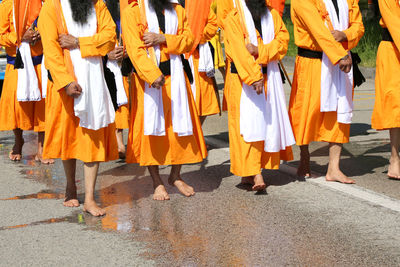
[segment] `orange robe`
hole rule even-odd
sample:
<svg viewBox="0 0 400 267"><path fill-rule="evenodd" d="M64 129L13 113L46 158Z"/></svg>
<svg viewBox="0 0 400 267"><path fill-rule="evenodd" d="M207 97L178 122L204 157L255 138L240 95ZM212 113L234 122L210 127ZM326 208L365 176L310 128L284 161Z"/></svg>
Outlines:
<svg viewBox="0 0 400 267"><path fill-rule="evenodd" d="M84 162L99 162L113 160L118 158L117 143L115 133L115 124L110 124L109 126L96 131L79 127L79 118L74 115L74 99L66 94L64 87L75 80L74 76L69 73L65 64L63 51L58 42L59 30L57 26L57 17L63 12L57 11L52 1L46 1L43 7L40 15L39 26L45 53L45 60L46 68L49 69L53 82L50 82L47 95L46 110L46 136L43 158L60 158L63 160L74 159L78 159ZM96 35L88 37L79 38L80 46L82 57L104 56L115 48L115 25L103 1L96 1L95 6L98 26Z"/></svg>
<svg viewBox="0 0 400 267"><path fill-rule="evenodd" d="M271 7L278 11L281 17L282 17L284 11L285 5L285 0L267 0L267 1Z"/></svg>
<svg viewBox="0 0 400 267"><path fill-rule="evenodd" d="M383 28L388 28L394 42L382 41L379 46L378 50L376 67L375 88L376 93L375 98L375 105L372 117L372 128L380 130L400 127L400 77L399 73L400 67L400 2L393 0L380 0L379 5L382 17L380 24Z"/></svg>
<svg viewBox="0 0 400 267"><path fill-rule="evenodd" d="M165 84L162 89L163 106L165 118L166 136L144 136L144 109L143 111L145 83L152 84L162 74L160 70L148 56L143 42L142 37L146 29L141 20L140 9L136 2L125 9L122 16L122 25L127 51L137 72L133 75L132 86L136 102L135 107L131 114L130 127L126 161L130 163L139 163L143 166L156 165L175 165L201 162L206 157L207 153L203 135L195 104L188 79L186 83L188 95L189 106L193 127L193 135L189 136L179 137L173 132L171 113L171 77L166 75ZM169 54L183 54L189 52L193 44L193 36L189 28L186 18L184 9L179 5L175 5L175 9L178 17L178 28L177 35L165 35L166 39L166 44L160 46L161 56L160 58L162 62L169 59Z"/></svg>
<svg viewBox="0 0 400 267"><path fill-rule="evenodd" d="M336 143L347 143L349 140L350 128L350 124L342 124L337 122L337 112L320 112L321 84L321 59L308 58L297 56L296 58L294 75L289 107L289 114L296 140L297 145L307 145L313 141L322 141ZM320 0L292 0L291 5L291 15L294 26L294 32L295 42L297 46L310 50L317 51L323 51L328 57L333 64L337 64L339 60L347 55L347 51L356 47L364 32L364 28L361 15L358 4L358 0L348 0L349 12L349 28L343 32L347 35L348 42L342 43L336 42L328 28L325 26L320 5Z"/></svg>
<svg viewBox="0 0 400 267"><path fill-rule="evenodd" d="M198 72L199 60L199 51L200 50L196 49L193 54L194 71L196 84L196 96L195 101L199 116L205 116L217 114L220 112L217 98L214 87L213 78L208 77L205 72ZM210 11L207 23L204 29L202 37L199 44L203 44L209 41L216 35L218 27L217 24L217 19L215 14L211 9Z"/></svg>
<svg viewBox="0 0 400 267"><path fill-rule="evenodd" d="M235 8L226 18L224 22L226 53L228 60L226 82L225 88L228 107L228 118L231 164L231 172L239 177L252 176L260 173L262 169L278 169L281 160L293 160L291 146L284 151L273 153L264 152L264 141L256 142L245 142L240 133L240 104L243 82L249 85L264 78L264 89L267 96L267 74L263 74L260 69L260 65L266 65L270 62L282 59L287 52L289 39L289 34L279 14L276 10L270 9L273 17L274 23L275 39L268 44L264 44L260 35L257 30L259 57L255 61L246 48L245 44L244 33L240 23L240 15ZM231 62L235 63L238 74L231 73Z"/></svg>
<svg viewBox="0 0 400 267"><path fill-rule="evenodd" d="M45 100L26 102L18 102L17 97L17 92L18 70L14 69L13 65L7 63L5 74L3 88L0 103L0 131L11 130L18 128L24 130L34 130L38 132L44 131L45 127ZM5 0L0 3L0 46L5 46L7 55L14 57L16 56L17 39L13 19L13 0ZM41 41L39 41L33 46L31 46L31 51L32 57L43 55L43 50ZM36 71L39 83L39 88L41 91L41 64L35 66ZM25 26L30 27L30 25Z"/></svg>

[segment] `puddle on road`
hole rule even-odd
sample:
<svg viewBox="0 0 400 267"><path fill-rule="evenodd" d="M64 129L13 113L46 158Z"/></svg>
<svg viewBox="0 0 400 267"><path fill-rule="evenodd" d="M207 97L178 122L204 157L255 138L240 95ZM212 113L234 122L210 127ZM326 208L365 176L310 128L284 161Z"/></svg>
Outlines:
<svg viewBox="0 0 400 267"><path fill-rule="evenodd" d="M229 204L224 207L215 207L215 199L219 202L219 206L223 201L214 192L222 183L209 178L198 187L209 193L189 199L183 197L175 192L171 194L172 200L163 203L154 201L150 198L153 192L151 178L145 173L145 169L133 164L129 165L112 162L103 164L100 168L96 198L99 203L106 208L107 214L103 217L97 218L76 209L69 216L58 218L53 218L26 224L0 227L0 231L66 222L83 225L85 229L96 231L119 233L125 238L145 243L147 247L143 257L161 261L163 265L189 266L208 265L215 266L219 265L228 266L258 265L271 257L276 260L269 263L280 265L281 256L271 256L271 249L268 254L263 251L272 241L274 246L287 248L287 251L303 251L295 246L290 238L290 233L285 232L280 226L260 224L252 209L241 199L229 198ZM46 185L48 190L29 195L17 196L0 200L5 201L39 199L60 199L60 207L64 196L65 180L62 167L58 160L54 166L41 165L25 155L21 164L21 173L27 178ZM0 150L4 160L8 159L9 145L4 145ZM33 142L25 142L28 151L33 149ZM275 232L269 234L268 227L272 228ZM76 173L84 173L80 166ZM229 166L222 171L229 173ZM257 247L260 251L253 249ZM220 166L215 167L220 170Z"/></svg>

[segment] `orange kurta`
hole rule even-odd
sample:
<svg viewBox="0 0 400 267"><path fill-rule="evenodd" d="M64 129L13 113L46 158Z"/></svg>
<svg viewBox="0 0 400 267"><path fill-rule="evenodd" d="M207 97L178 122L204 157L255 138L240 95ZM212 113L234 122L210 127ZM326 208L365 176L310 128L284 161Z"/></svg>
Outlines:
<svg viewBox="0 0 400 267"><path fill-rule="evenodd" d="M220 112L217 98L213 81L213 78L208 77L205 72L198 72L199 60L199 51L200 50L196 49L193 54L194 72L195 76L196 88L196 95L195 100L197 109L199 116L205 116L217 114ZM200 40L200 44L203 44L209 41L216 35L218 27L217 24L217 19L215 14L211 9L208 18L207 23L204 29L202 39Z"/></svg>
<svg viewBox="0 0 400 267"><path fill-rule="evenodd" d="M289 107L289 114L296 140L297 145L306 145L313 141L321 141L337 143L346 143L349 141L350 125L337 123L337 112L320 112L321 82L321 59L315 59L296 56L294 77ZM347 51L355 47L363 35L364 29L361 15L358 4L358 0L348 0L349 10L349 28L343 32L347 35L348 42L342 43L336 42L329 30L324 23L320 6L321 0L292 0L291 5L291 15L294 26L294 31L295 43L299 47L315 51L323 51L328 57L333 64L338 63L340 59L347 55Z"/></svg>
<svg viewBox="0 0 400 267"><path fill-rule="evenodd" d="M186 82L190 112L193 125L193 135L189 136L179 137L173 130L171 114L171 77L166 75L165 84L162 89L163 104L165 121L166 136L144 136L144 115L143 111L145 82L152 84L162 74L159 69L148 56L142 39L146 26L142 24L140 10L137 3L133 3L123 11L122 20L122 27L124 34L127 51L137 72L133 75L132 86L135 92L136 104L135 109L131 114L131 118L126 161L130 163L139 163L143 166L156 165L171 165L201 162L206 157L207 153L202 131L193 97L191 91L189 81ZM161 54L161 61L165 61L169 59L169 54L183 54L189 52L193 44L193 36L188 26L183 7L179 5L175 5L175 10L178 16L178 28L177 35L165 35L166 39L166 44L160 46Z"/></svg>
<svg viewBox="0 0 400 267"><path fill-rule="evenodd" d="M226 53L229 64L227 69L226 86L225 86L228 108L229 139L230 143L231 172L238 176L252 176L260 173L261 169L278 169L281 160L293 160L292 150L289 146L285 151L274 153L268 153L264 151L264 142L245 142L240 133L240 104L243 82L249 85L264 78L264 84L265 92L268 90L267 85L267 75L262 73L260 69L260 65L266 65L270 62L282 59L287 52L289 39L289 34L279 14L276 10L270 9L274 20L275 39L268 44L264 44L260 35L257 31L258 39L258 44L259 56L256 61L247 50L245 44L244 33L240 23L240 15L235 8L227 17L224 21L225 29L225 35ZM233 61L239 74L231 73L230 67Z"/></svg>
<svg viewBox="0 0 400 267"><path fill-rule="evenodd" d="M400 67L400 3L396 0L380 0L379 3L382 19L380 23L382 27L388 29L394 42L382 41L379 46L378 50L376 67L375 88L375 105L372 117L372 128L380 130L400 127L400 77L399 73Z"/></svg>
<svg viewBox="0 0 400 267"><path fill-rule="evenodd" d="M120 106L116 112L115 117L115 123L116 129L128 129L129 127L129 102L128 104ZM128 100L130 100L129 89L129 81L128 77L123 77L124 88L127 96L128 98Z"/></svg>
<svg viewBox="0 0 400 267"><path fill-rule="evenodd" d="M118 155L114 124L96 131L79 127L79 118L74 116L74 99L66 94L64 87L74 81L74 77L68 71L64 61L63 51L58 42L59 30L57 26L57 18L60 12L56 11L53 1L46 1L43 7L40 15L39 26L45 53L45 62L46 66L49 70L53 80L49 85L46 106L47 110L46 115L46 137L43 156L45 158L60 158L63 160L74 159L78 159L84 162L99 162L117 159ZM94 36L79 38L80 46L82 57L104 56L115 48L115 25L103 1L97 1L95 5L98 27L97 32Z"/></svg>
<svg viewBox="0 0 400 267"><path fill-rule="evenodd" d="M278 11L280 15L281 16L282 16L284 11L285 5L285 0L267 0L267 1L271 7Z"/></svg>
<svg viewBox="0 0 400 267"><path fill-rule="evenodd" d="M17 90L18 72L12 64L7 64L4 80L2 95L0 101L0 130L12 130L18 128L24 130L34 130L38 132L44 131L45 126L44 122L45 116L45 100L26 102L17 102ZM7 55L14 57L16 56L17 38L13 18L13 0L6 0L0 3L0 46L5 46ZM33 57L42 55L43 51L41 41L39 41L33 46L31 46L31 52ZM41 91L41 66L39 63L35 68L39 82L39 88Z"/></svg>

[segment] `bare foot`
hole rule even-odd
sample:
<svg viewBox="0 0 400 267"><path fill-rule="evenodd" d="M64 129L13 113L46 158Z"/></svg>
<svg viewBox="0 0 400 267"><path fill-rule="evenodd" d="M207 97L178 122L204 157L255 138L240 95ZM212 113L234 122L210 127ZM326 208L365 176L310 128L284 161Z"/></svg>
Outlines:
<svg viewBox="0 0 400 267"><path fill-rule="evenodd" d="M93 216L97 217L102 216L106 214L106 211L98 206L95 201L90 201L92 202L85 202L83 207L83 211L89 213Z"/></svg>
<svg viewBox="0 0 400 267"><path fill-rule="evenodd" d="M65 201L63 203L64 206L67 207L79 207L80 205L78 200L76 199L65 199Z"/></svg>
<svg viewBox="0 0 400 267"><path fill-rule="evenodd" d="M263 178L262 174L258 174L254 176L254 186L252 188L253 191L258 191L256 192L264 191L266 189L266 185Z"/></svg>
<svg viewBox="0 0 400 267"><path fill-rule="evenodd" d="M20 161L22 158L22 148L24 144L24 139L20 140L16 140L12 150L9 154L9 156L10 160L15 161Z"/></svg>
<svg viewBox="0 0 400 267"><path fill-rule="evenodd" d="M22 155L20 154L14 154L13 151L10 151L9 155L9 159L12 161L21 161Z"/></svg>
<svg viewBox="0 0 400 267"><path fill-rule="evenodd" d="M390 160L390 164L389 166L387 175L390 179L399 180L400 180L400 160L398 159L392 159Z"/></svg>
<svg viewBox="0 0 400 267"><path fill-rule="evenodd" d="M346 184L355 184L355 182L354 180L349 178L339 170L333 170L335 171L329 170L328 169L328 173L326 175L326 181L334 182L338 182Z"/></svg>
<svg viewBox="0 0 400 267"><path fill-rule="evenodd" d="M254 185L254 177L252 176L248 176L246 177L242 177L241 184L244 185Z"/></svg>
<svg viewBox="0 0 400 267"><path fill-rule="evenodd" d="M54 164L55 160L54 162L54 159L43 159L41 155L37 154L35 157L35 161L40 162L43 164L48 165Z"/></svg>
<svg viewBox="0 0 400 267"><path fill-rule="evenodd" d="M297 175L300 177L303 177L307 178L311 177L310 162L309 156L307 157L302 157L300 161L300 164L297 171Z"/></svg>
<svg viewBox="0 0 400 267"><path fill-rule="evenodd" d="M153 196L153 200L161 201L170 200L170 198L164 186L165 185L160 185L155 188Z"/></svg>
<svg viewBox="0 0 400 267"><path fill-rule="evenodd" d="M171 177L169 177L168 181L171 186L175 186L184 196L189 197L195 195L195 192L193 188L185 183L180 177L179 177L175 179Z"/></svg>
<svg viewBox="0 0 400 267"><path fill-rule="evenodd" d="M126 152L124 151L120 151L118 152L119 154L119 159L124 160L126 157Z"/></svg>

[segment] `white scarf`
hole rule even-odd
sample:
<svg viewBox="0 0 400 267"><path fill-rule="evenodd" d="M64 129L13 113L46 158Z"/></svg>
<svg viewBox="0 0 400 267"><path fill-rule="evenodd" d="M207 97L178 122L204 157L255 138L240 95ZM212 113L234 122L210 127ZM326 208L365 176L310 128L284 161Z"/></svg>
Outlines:
<svg viewBox="0 0 400 267"><path fill-rule="evenodd" d="M210 43L199 44L199 57L198 72L205 72L208 77L214 77L215 73L214 61L209 44ZM191 70L193 79L193 81L191 84L191 88L194 99L196 101L197 92L196 83L196 78L194 64L193 60L193 56L191 55L188 60L190 65Z"/></svg>
<svg viewBox="0 0 400 267"><path fill-rule="evenodd" d="M78 83L82 88L82 93L79 97L74 99L74 108L75 114L80 120L80 126L87 129L96 130L103 128L114 122L115 118L115 112L109 92L105 81L101 56L82 58L80 49L70 50L71 59L74 67L74 72ZM75 22L72 17L72 13L69 0L61 0L62 8L69 34L78 37L84 37L93 36L97 31L97 21L96 12L93 5L87 22L83 25Z"/></svg>
<svg viewBox="0 0 400 267"><path fill-rule="evenodd" d="M19 49L24 67L23 69L18 69L17 92L17 100L21 102L35 101L39 101L42 99L39 87L39 83L36 71L32 61L31 48L29 42L22 42ZM13 8L13 13L14 25L16 25L15 20L15 12Z"/></svg>
<svg viewBox="0 0 400 267"><path fill-rule="evenodd" d="M204 72L206 73L208 77L214 77L215 71L214 61L210 47L208 42L199 45L199 62L198 71L200 72Z"/></svg>
<svg viewBox="0 0 400 267"><path fill-rule="evenodd" d="M117 91L117 103L118 107L128 104L128 99L125 90L124 81L123 83L123 78L120 67L119 66L117 60L108 60L106 65L107 67L114 75Z"/></svg>
<svg viewBox="0 0 400 267"><path fill-rule="evenodd" d="M352 119L353 103L352 97L353 83L353 68L348 74L340 70L339 65L333 65L325 53L323 53L321 71L321 112L332 112L337 111L337 119L339 123L350 124ZM349 27L349 10L347 0L337 0L339 11L339 20L334 7L332 0L324 0L324 2L333 26L335 30L343 31ZM347 53L351 56L350 52Z"/></svg>
<svg viewBox="0 0 400 267"><path fill-rule="evenodd" d="M243 83L240 107L240 132L246 142L251 142L264 141L264 150L271 153L283 150L295 144L295 140L286 108L286 103L281 76L277 61L273 61L268 64L267 98L263 89L262 94L258 95L252 86ZM266 44L270 43L275 37L273 17L271 13L268 9L266 13L262 16L261 20L263 43ZM250 41L253 45L258 46L257 34L252 16L246 5L244 0L234 0L234 4L236 8L236 1L240 1L243 8L246 25Z"/></svg>
<svg viewBox="0 0 400 267"><path fill-rule="evenodd" d="M188 99L185 76L184 74L181 56L179 55L170 54L171 80L171 106L173 131L179 136L189 136L193 134L193 129ZM144 103L144 135L163 136L165 135L165 121L163 107L162 91L163 90L151 87L148 83L145 84ZM178 17L174 9L170 10L166 9L165 12L165 34L169 34L176 35L178 28ZM153 8L149 5L148 0L144 1L149 32L158 33L160 32L158 20L156 13ZM160 63L160 46L155 46L154 48L158 64ZM178 0L171 0L170 3L178 3Z"/></svg>

